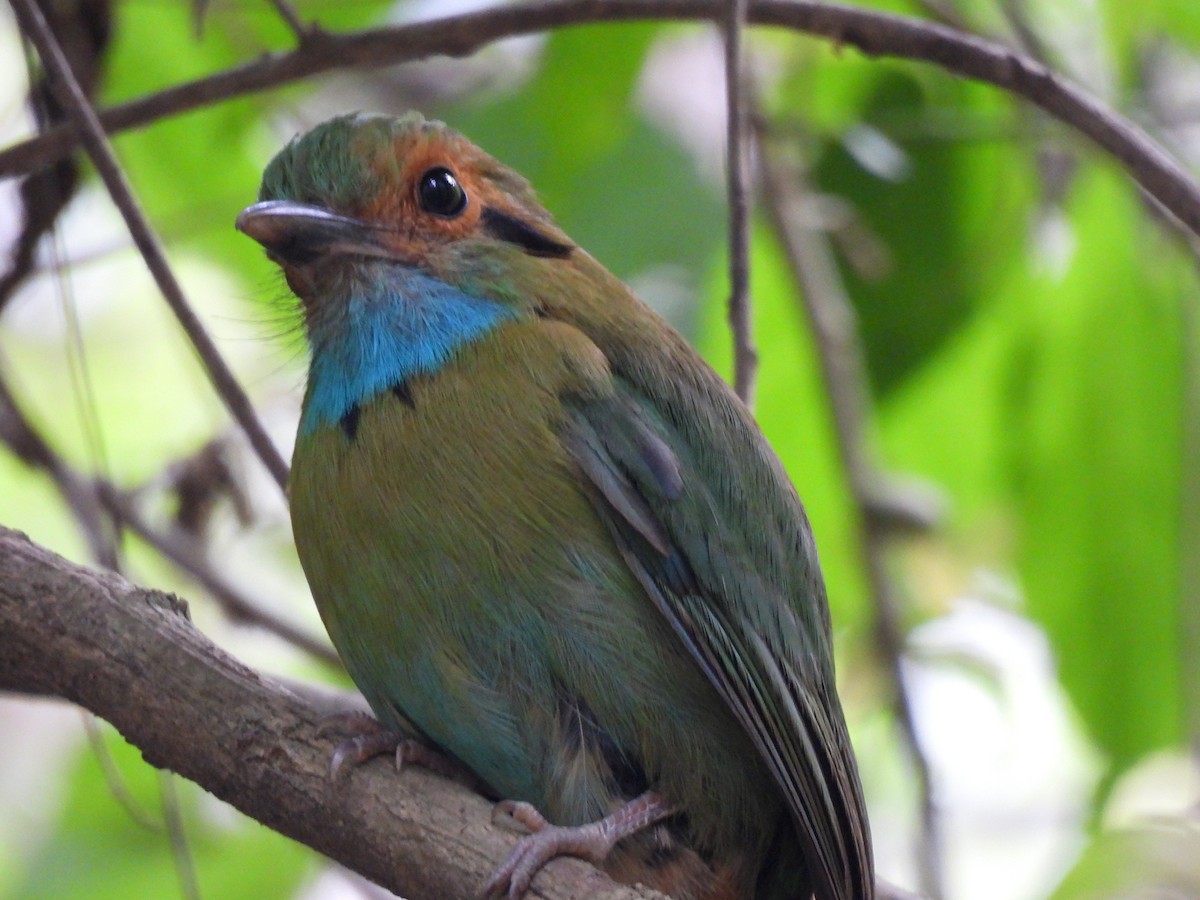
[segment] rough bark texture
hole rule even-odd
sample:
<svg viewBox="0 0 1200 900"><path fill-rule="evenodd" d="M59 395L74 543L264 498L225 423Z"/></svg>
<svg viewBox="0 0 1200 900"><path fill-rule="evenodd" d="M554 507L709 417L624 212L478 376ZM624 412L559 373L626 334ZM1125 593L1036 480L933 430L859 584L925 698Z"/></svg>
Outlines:
<svg viewBox="0 0 1200 900"><path fill-rule="evenodd" d="M241 664L212 643L189 622L186 604L175 596L138 587L116 575L80 567L31 542L22 534L0 526L0 690L62 697L110 721L155 766L179 773L262 823L309 846L410 900L472 897L514 843L515 835L490 825L490 804L461 786L414 768L397 774L385 760L365 764L333 786L327 779L327 762L337 738L317 735L321 712L299 694ZM652 891L618 886L588 865L571 859L553 862L535 881L535 897L615 900L662 897Z"/></svg>

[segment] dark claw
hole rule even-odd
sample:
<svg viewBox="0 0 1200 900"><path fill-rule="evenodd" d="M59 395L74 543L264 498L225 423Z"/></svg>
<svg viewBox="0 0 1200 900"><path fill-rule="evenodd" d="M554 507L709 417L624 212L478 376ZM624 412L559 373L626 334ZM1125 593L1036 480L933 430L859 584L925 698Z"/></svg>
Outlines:
<svg viewBox="0 0 1200 900"><path fill-rule="evenodd" d="M325 737L334 734L350 736L338 744L330 758L329 775L331 781L336 781L347 767L352 768L384 753L394 753L395 765L398 771L409 765L414 765L463 784L479 793L487 793L487 788L479 778L455 760L439 752L420 741L389 730L367 713L354 710L328 715L318 726L318 734Z"/></svg>
<svg viewBox="0 0 1200 900"><path fill-rule="evenodd" d="M324 718L317 729L319 735L324 736L334 734L350 736L338 744L330 758L329 767L329 779L335 782L347 766L354 767L378 755L396 752L405 739L400 735L387 729L369 714L358 710L333 713Z"/></svg>
<svg viewBox="0 0 1200 900"><path fill-rule="evenodd" d="M376 756L386 753L398 752L405 740L398 735L381 729L375 732L356 735L341 742L336 748L330 759L329 768L330 781L336 781L347 763L354 767Z"/></svg>

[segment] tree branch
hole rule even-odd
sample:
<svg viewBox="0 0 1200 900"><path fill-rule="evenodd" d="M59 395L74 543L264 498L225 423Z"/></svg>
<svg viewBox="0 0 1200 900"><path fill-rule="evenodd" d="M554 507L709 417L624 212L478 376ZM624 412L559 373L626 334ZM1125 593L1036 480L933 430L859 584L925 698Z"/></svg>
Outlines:
<svg viewBox="0 0 1200 900"><path fill-rule="evenodd" d="M342 670L341 660L327 641L310 633L251 598L209 562L199 541L189 540L183 535L155 529L145 518L129 496L108 482L98 481L97 487L102 503L132 532L137 535L164 557L206 589L226 616L233 622L266 630L336 670Z"/></svg>
<svg viewBox="0 0 1200 900"><path fill-rule="evenodd" d="M726 91L727 133L726 143L729 220L729 260L730 292L728 315L734 343L734 388L739 397L749 406L753 407L758 355L754 345L750 290L749 237L749 174L746 158L747 151L746 78L743 59L744 30L747 16L747 0L727 0L729 9L723 29Z"/></svg>
<svg viewBox="0 0 1200 900"><path fill-rule="evenodd" d="M90 479L74 468L57 453L28 417L13 395L4 375L0 370L0 441L31 469L43 471L51 478L71 510L91 548L93 556L104 568L118 569L111 530L114 522L136 534L179 569L185 572L206 589L226 615L233 621L265 629L329 665L341 669L341 661L327 641L310 634L254 600L210 564L200 540L188 540L183 534L158 531L142 515L130 494L103 478Z"/></svg>
<svg viewBox="0 0 1200 900"><path fill-rule="evenodd" d="M1140 185L1195 234L1200 234L1200 188L1184 168L1144 131L1088 93L1030 57L1005 46L934 23L860 8L806 0L755 0L747 10L748 23L792 29L853 46L870 56L891 56L931 62L951 72L991 84L1023 97L1084 135L1119 161ZM464 56L491 42L522 34L591 23L638 20L720 20L727 0L545 0L344 35L315 32L297 50L265 56L249 63L116 106L99 114L102 125L111 133L141 126L166 116L290 83L309 76L338 69L380 67L439 55ZM0 177L18 175L64 156L80 142L70 126L60 126L0 153Z"/></svg>
<svg viewBox="0 0 1200 900"><path fill-rule="evenodd" d="M410 900L461 898L474 895L514 842L514 835L490 824L490 804L461 786L412 767L397 774L384 762L367 763L331 787L326 772L335 739L317 736L320 713L294 693L251 670L220 650L189 623L185 603L173 596L136 587L119 576L82 568L29 541L24 535L0 526L0 690L60 697L83 706L113 724L155 766L177 772L266 825L309 846ZM662 895L615 884L589 865L571 859L553 862L534 882L542 897L562 899L648 900Z"/></svg>
<svg viewBox="0 0 1200 900"><path fill-rule="evenodd" d="M78 82L42 11L34 0L12 0L12 6L24 33L37 49L47 73L51 88L77 129L94 164L156 283L194 348L215 390L245 433L250 444L281 489L286 493L288 467L259 420L250 401L224 360L185 296L167 261L161 244L136 200L93 107Z"/></svg>
<svg viewBox="0 0 1200 900"><path fill-rule="evenodd" d="M921 827L917 857L922 890L935 900L942 896L941 844L930 769L918 734L903 669L904 633L900 617L900 603L887 568L887 549L898 520L908 526L929 520L931 515L916 502L891 491L871 458L867 433L871 409L864 350L859 339L856 313L842 283L832 251L817 230L793 222L792 214L808 193L803 166L785 176L759 125L755 130L767 216L782 245L814 341L831 410L838 451L860 522L858 541L872 606L875 645L890 684L894 715L916 777Z"/></svg>
<svg viewBox="0 0 1200 900"><path fill-rule="evenodd" d="M314 28L306 24L288 0L268 0L288 26L301 44L308 39Z"/></svg>
<svg viewBox="0 0 1200 900"><path fill-rule="evenodd" d="M112 522L106 517L94 484L73 469L32 425L21 409L11 391L2 371L0 371L0 442L7 446L17 458L30 468L44 471L52 480L76 521L93 557L106 567L116 569L118 561L114 549Z"/></svg>

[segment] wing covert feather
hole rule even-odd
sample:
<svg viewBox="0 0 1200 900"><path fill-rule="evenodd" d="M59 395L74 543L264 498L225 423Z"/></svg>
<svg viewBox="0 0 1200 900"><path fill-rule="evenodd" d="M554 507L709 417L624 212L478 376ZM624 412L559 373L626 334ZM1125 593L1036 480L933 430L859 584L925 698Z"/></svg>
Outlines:
<svg viewBox="0 0 1200 900"><path fill-rule="evenodd" d="M755 744L786 798L819 898L871 898L873 887L866 816L848 737L833 688L829 652L830 640L824 594L808 596L805 587L821 584L815 558L773 559L788 548L811 548L811 538L729 527L733 523L753 521L754 509L729 509L730 503L754 504L755 497L738 497L711 487L702 462L717 448L695 446L697 431L690 441L617 377L610 393L563 397L567 413L562 440L591 487L593 504L609 528L627 564ZM796 530L809 528L797 499ZM735 460L716 460L717 464L735 465Z"/></svg>

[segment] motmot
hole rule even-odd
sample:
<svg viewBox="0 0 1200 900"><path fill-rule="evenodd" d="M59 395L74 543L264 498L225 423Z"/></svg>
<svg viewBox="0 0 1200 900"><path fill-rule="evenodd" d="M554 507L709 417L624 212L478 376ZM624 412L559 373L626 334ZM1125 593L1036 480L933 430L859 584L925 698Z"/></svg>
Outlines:
<svg viewBox="0 0 1200 900"><path fill-rule="evenodd" d="M678 899L872 900L875 882L868 823L857 767L835 685L829 608L811 528L796 490L744 404L688 342L559 228L525 179L442 123L410 115L339 115L291 141L266 167L257 203L242 211L237 227L264 246L299 301L311 356L288 491L297 552L329 636L386 735L472 774L484 791L530 829L484 890L519 898L544 862L564 853L588 858L618 880L648 884Z"/></svg>

